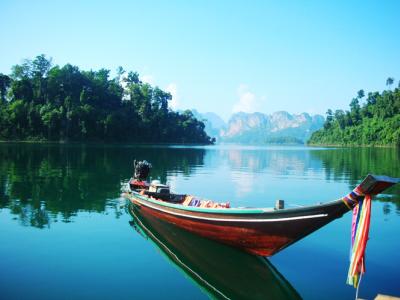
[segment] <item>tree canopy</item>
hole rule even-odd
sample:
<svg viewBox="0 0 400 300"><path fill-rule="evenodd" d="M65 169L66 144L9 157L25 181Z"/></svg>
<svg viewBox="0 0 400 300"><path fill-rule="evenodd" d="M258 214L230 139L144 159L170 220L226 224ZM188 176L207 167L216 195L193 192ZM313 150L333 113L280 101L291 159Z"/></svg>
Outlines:
<svg viewBox="0 0 400 300"><path fill-rule="evenodd" d="M215 142L204 131L205 126L203 122L196 119L190 110L179 113L169 108L168 103L171 99L171 94L160 89L140 81L138 72L126 72L122 67L118 67L115 78L110 78L110 70L105 69L85 71L81 70L76 66L69 64L63 66L53 65L51 60L42 54L31 60L24 60L21 64L13 66L10 75L0 74L0 139L11 140L85 141L148 142L189 143L209 144Z"/></svg>
<svg viewBox="0 0 400 300"><path fill-rule="evenodd" d="M370 92L361 106L360 103L365 95L364 90L360 90L357 94L357 97L352 99L349 111L337 110L333 113L329 108L325 124L323 129L314 132L307 144L320 145L366 145L371 146L376 145L385 146L383 145L400 147L400 81L399 87L392 90L388 89L381 93L377 92ZM394 78L390 77L385 81L389 88L394 82Z"/></svg>

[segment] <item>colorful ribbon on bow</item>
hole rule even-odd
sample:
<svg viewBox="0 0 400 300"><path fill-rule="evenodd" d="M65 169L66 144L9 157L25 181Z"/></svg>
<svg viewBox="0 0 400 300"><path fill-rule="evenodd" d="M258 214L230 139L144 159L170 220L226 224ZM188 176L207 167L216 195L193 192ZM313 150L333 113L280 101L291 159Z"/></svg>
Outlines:
<svg viewBox="0 0 400 300"><path fill-rule="evenodd" d="M360 277L365 273L365 252L368 239L370 223L371 211L371 195L365 195L364 199L359 201L353 208L352 233L351 238L351 248L350 265L348 273L347 282L349 285L353 285L356 289L360 281Z"/></svg>

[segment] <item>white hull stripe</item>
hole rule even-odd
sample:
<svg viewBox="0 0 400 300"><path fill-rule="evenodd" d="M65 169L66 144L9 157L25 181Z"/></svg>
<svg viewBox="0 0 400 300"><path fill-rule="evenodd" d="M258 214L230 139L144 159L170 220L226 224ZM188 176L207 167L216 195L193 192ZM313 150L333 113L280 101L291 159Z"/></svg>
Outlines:
<svg viewBox="0 0 400 300"><path fill-rule="evenodd" d="M189 215L176 212L174 212L157 207L146 202L144 202L135 198L134 202L135 201L136 201L143 205L159 211L178 216L195 219L205 220L210 221L233 222L276 222L287 221L307 219L326 217L329 215L327 214L321 214L302 216L293 217L279 218L259 219L237 218L239 219L233 218L234 219L228 218L217 218L197 216Z"/></svg>

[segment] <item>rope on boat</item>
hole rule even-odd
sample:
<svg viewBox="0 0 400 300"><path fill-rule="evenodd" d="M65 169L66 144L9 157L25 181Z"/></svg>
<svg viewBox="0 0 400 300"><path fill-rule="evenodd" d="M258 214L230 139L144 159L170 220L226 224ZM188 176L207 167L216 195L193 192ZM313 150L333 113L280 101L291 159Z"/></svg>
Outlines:
<svg viewBox="0 0 400 300"><path fill-rule="evenodd" d="M360 299L358 298L359 292L359 288L361 284L362 274L364 273L360 273L360 277L357 288L356 287L356 291L355 300L356 300Z"/></svg>

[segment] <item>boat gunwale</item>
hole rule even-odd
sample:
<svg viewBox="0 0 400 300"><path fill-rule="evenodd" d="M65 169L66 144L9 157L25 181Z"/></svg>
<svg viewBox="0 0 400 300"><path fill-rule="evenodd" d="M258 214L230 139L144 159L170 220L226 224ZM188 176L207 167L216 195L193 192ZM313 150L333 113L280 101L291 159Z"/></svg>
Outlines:
<svg viewBox="0 0 400 300"><path fill-rule="evenodd" d="M322 208L329 206L336 205L341 203L345 205L341 199L331 201L319 204L310 205L299 207L292 208L282 209L277 210L273 208L213 208L196 207L190 206L185 206L181 204L175 204L160 200L149 198L151 197L144 196L137 192L133 191L130 193L128 193L129 196L138 198L143 201L162 206L186 212L202 213L209 214L220 214L227 215L231 214L235 215L236 214L241 215L268 214L279 215L287 213L298 213L303 211L308 213L310 209Z"/></svg>

